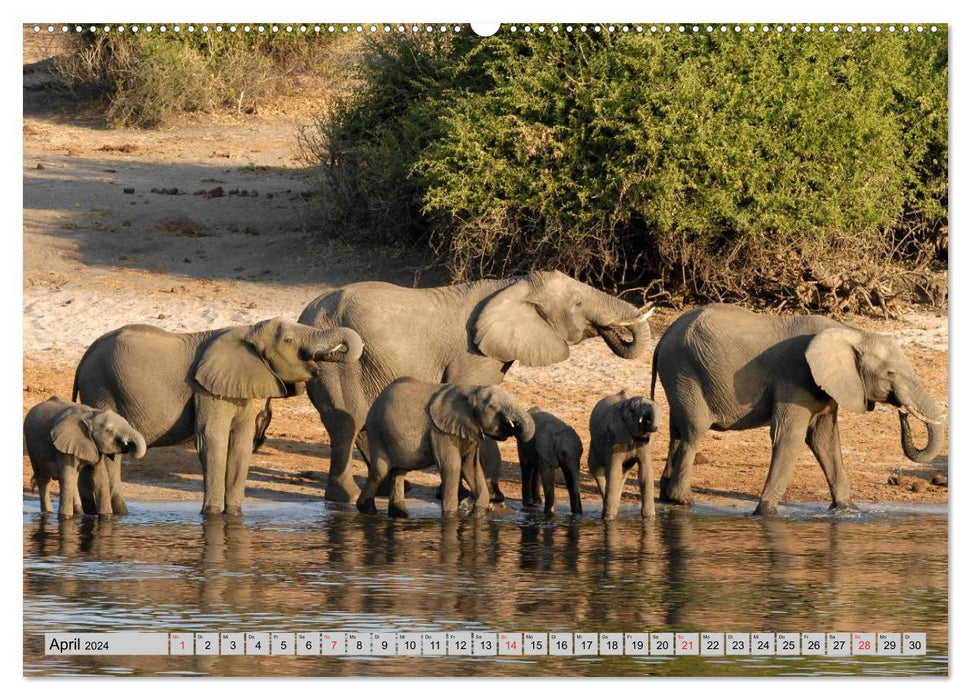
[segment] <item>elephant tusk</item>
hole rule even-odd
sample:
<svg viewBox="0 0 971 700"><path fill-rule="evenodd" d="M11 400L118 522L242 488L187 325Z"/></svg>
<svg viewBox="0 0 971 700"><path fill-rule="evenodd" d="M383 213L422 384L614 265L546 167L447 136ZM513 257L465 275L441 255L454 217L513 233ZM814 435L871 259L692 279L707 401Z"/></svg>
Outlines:
<svg viewBox="0 0 971 700"><path fill-rule="evenodd" d="M638 310L638 315L631 319L624 320L620 320L610 325L621 326L630 326L642 323L648 320L653 313L656 307L649 304Z"/></svg>
<svg viewBox="0 0 971 700"><path fill-rule="evenodd" d="M349 349L345 343L342 342L329 349L316 352L314 355L314 360L319 361L335 353L345 353Z"/></svg>
<svg viewBox="0 0 971 700"><path fill-rule="evenodd" d="M932 420L930 419L912 406L904 406L901 411L904 415L909 413L919 420L929 425L941 425L941 420Z"/></svg>

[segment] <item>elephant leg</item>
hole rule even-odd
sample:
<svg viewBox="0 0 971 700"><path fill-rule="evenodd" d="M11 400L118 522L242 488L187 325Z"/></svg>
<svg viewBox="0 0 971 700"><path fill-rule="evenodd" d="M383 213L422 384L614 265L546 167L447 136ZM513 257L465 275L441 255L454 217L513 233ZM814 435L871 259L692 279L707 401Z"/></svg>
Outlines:
<svg viewBox="0 0 971 700"><path fill-rule="evenodd" d="M94 480L94 466L87 465L80 468L78 476L78 497L81 502L81 509L85 515L97 515L97 510L94 495L95 491Z"/></svg>
<svg viewBox="0 0 971 700"><path fill-rule="evenodd" d="M532 492L529 486L531 482L534 469L531 459L524 445L520 443L516 445L521 469L521 484L522 506L527 509L534 505L532 498Z"/></svg>
<svg viewBox="0 0 971 700"><path fill-rule="evenodd" d="M541 460L538 471L542 479L544 502L544 512L552 515L555 511L555 483L553 465ZM536 479L535 472L534 473L534 479Z"/></svg>
<svg viewBox="0 0 971 700"><path fill-rule="evenodd" d="M602 499L605 499L606 495L606 469L592 474Z"/></svg>
<svg viewBox="0 0 971 700"><path fill-rule="evenodd" d="M670 459L670 478L664 482L661 495L663 500L676 504L689 505L693 502L691 487L691 476L695 458L702 439L708 428L707 424L693 423L685 427L679 428L680 438L676 442L676 446Z"/></svg>
<svg viewBox="0 0 971 700"><path fill-rule="evenodd" d="M265 443L267 430L272 421L273 411L272 413L271 399L267 398L264 407L257 413L255 418L253 452L257 450Z"/></svg>
<svg viewBox="0 0 971 700"><path fill-rule="evenodd" d="M834 407L824 413L817 416L811 423L806 437L806 441L825 474L832 498L831 509L847 509L855 507L850 498L850 485L844 469L837 421L838 408Z"/></svg>
<svg viewBox="0 0 971 700"><path fill-rule="evenodd" d="M332 409L321 413L321 418L331 440L331 462L325 492L325 501L347 503L355 501L361 492L354 480L350 467L353 447L357 436L363 426L363 420L358 420L349 413Z"/></svg>
<svg viewBox="0 0 971 700"><path fill-rule="evenodd" d="M110 491L111 508L113 515L125 515L128 513L126 504L122 494L122 482L121 477L122 455L117 454L110 458L104 457Z"/></svg>
<svg viewBox="0 0 971 700"><path fill-rule="evenodd" d="M405 495L405 472L399 471L392 474L389 480L392 485L389 499L388 510L389 517L398 518L405 518L409 517L409 513L407 509Z"/></svg>
<svg viewBox="0 0 971 700"><path fill-rule="evenodd" d="M96 463L90 466L92 481L92 487L95 509L99 517L110 517L113 513L111 499L111 487L108 464L109 459L104 457Z"/></svg>
<svg viewBox="0 0 971 700"><path fill-rule="evenodd" d="M382 483L389 481L390 463L386 456L379 453L372 461L369 467L368 475L363 488L357 498L356 503L357 509L363 513L373 514L378 512L374 500ZM390 513L390 502L389 504L389 515Z"/></svg>
<svg viewBox="0 0 971 700"><path fill-rule="evenodd" d="M637 459L639 464L638 473L638 479L641 501L641 512L642 518L649 519L655 517L654 491L654 483L652 459L649 445L639 449Z"/></svg>
<svg viewBox="0 0 971 700"><path fill-rule="evenodd" d="M242 514L242 507L245 495L245 488L253 449L255 424L254 415L256 411L255 402L251 402L248 406L234 417L230 431L226 469L226 484L224 513L233 516L238 516Z"/></svg>
<svg viewBox="0 0 971 700"><path fill-rule="evenodd" d="M606 482L602 515L602 520L613 520L617 516L625 479L623 467L624 454L612 454L605 473Z"/></svg>
<svg viewBox="0 0 971 700"><path fill-rule="evenodd" d="M492 439L487 437L480 443L480 458L485 476L489 482L491 494L490 499L492 503L503 503L506 499L499 486L499 480L501 472L502 462L501 456L497 442Z"/></svg>
<svg viewBox="0 0 971 700"><path fill-rule="evenodd" d="M78 474L79 470L73 459L65 457L60 460L58 474L60 493L58 508L58 518L64 519L75 517L75 495L78 491ZM45 493L47 504L44 512L50 512L50 496ZM45 482L44 487L45 492L47 484Z"/></svg>
<svg viewBox="0 0 971 700"><path fill-rule="evenodd" d="M215 406L207 406L209 415L204 415L199 409L203 402L197 394L196 429L196 446L203 473L204 493L202 515L216 515L222 513L226 500L227 466L230 427L228 419L219 415ZM219 400L207 397L203 400L211 404Z"/></svg>
<svg viewBox="0 0 971 700"><path fill-rule="evenodd" d="M582 504L579 486L579 464L570 465L564 463L561 467L564 480L569 495L571 514L578 515L582 514Z"/></svg>
<svg viewBox="0 0 971 700"><path fill-rule="evenodd" d="M785 491L795 465L799 450L803 448L805 437L808 431L811 414L807 408L796 404L778 404L774 407L770 427L770 432L772 443L772 456L768 476L758 505L755 511L755 515L770 515L777 513L777 507Z"/></svg>
<svg viewBox="0 0 971 700"><path fill-rule="evenodd" d="M660 493L662 500L667 500L667 493L669 492L672 479L675 454L680 444L680 433L678 432L673 420L669 420L669 437L668 450L664 467L659 482Z"/></svg>
<svg viewBox="0 0 971 700"><path fill-rule="evenodd" d="M459 487L461 479L462 463L461 457L457 448L450 446L445 453L435 455L440 472L442 481L442 509L443 515L453 515L458 513L459 501Z"/></svg>
<svg viewBox="0 0 971 700"><path fill-rule="evenodd" d="M479 451L476 450L462 460L462 475L472 488L472 496L474 500L473 513L480 514L490 511L490 487L483 471L479 457Z"/></svg>
<svg viewBox="0 0 971 700"><path fill-rule="evenodd" d="M46 513L52 513L53 511L49 486L51 479L48 477L36 477L41 512ZM62 484L60 497L63 501L64 495L63 486Z"/></svg>

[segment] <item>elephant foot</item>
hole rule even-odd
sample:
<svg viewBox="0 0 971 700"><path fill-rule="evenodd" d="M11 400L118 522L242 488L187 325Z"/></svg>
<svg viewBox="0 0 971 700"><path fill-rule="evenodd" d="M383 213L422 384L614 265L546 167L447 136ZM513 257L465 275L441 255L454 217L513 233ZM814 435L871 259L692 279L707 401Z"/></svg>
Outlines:
<svg viewBox="0 0 971 700"><path fill-rule="evenodd" d="M641 508L641 515L642 519L649 520L653 520L656 516L656 511L652 508Z"/></svg>
<svg viewBox="0 0 971 700"><path fill-rule="evenodd" d="M389 517L396 518L409 518L409 513L405 507L394 504L389 503L388 509L388 513Z"/></svg>
<svg viewBox="0 0 971 700"><path fill-rule="evenodd" d="M227 505L223 511L224 515L232 517L242 517L242 507L237 505L231 506Z"/></svg>
<svg viewBox="0 0 971 700"><path fill-rule="evenodd" d="M360 488L351 480L342 482L329 479L325 492L325 500L337 503L351 503L356 501L360 494Z"/></svg>
<svg viewBox="0 0 971 700"><path fill-rule="evenodd" d="M835 502L835 501L831 503L829 510L833 511L842 512L857 512L860 510L858 506L851 501Z"/></svg>
<svg viewBox="0 0 971 700"><path fill-rule="evenodd" d="M778 506L775 504L771 504L760 501L753 513L756 516L773 516L778 514Z"/></svg>
<svg viewBox="0 0 971 700"><path fill-rule="evenodd" d="M128 515L128 510L126 505L123 501L119 503L114 503L112 506L112 511L114 515Z"/></svg>
<svg viewBox="0 0 971 700"><path fill-rule="evenodd" d="M504 495L501 491L499 487L498 482L492 482L490 485L491 490L490 501L492 503L504 503L506 499Z"/></svg>
<svg viewBox="0 0 971 700"><path fill-rule="evenodd" d="M218 516L222 514L222 510L219 506L209 505L204 505L201 511L201 514L208 517L213 516Z"/></svg>
<svg viewBox="0 0 971 700"><path fill-rule="evenodd" d="M359 499L356 504L357 510L363 514L376 514L377 510L374 499L362 500ZM389 505L389 513L391 509Z"/></svg>

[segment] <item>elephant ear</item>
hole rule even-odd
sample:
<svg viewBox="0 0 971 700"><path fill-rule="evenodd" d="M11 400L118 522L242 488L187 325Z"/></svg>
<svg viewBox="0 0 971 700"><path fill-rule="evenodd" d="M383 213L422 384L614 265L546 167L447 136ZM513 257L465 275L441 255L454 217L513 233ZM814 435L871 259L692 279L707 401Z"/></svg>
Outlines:
<svg viewBox="0 0 971 700"><path fill-rule="evenodd" d="M858 346L860 338L858 332L845 328L829 328L817 334L807 347L805 354L812 376L817 385L837 402L841 408L855 412L865 412L867 407L863 383L858 364Z"/></svg>
<svg viewBox="0 0 971 700"><path fill-rule="evenodd" d="M56 449L63 454L73 455L83 462L92 464L97 463L100 458L100 451L90 435L91 426L89 420L72 411L68 411L66 415L62 418L52 427L50 435Z"/></svg>
<svg viewBox="0 0 971 700"><path fill-rule="evenodd" d="M435 393L427 407L428 414L436 428L445 433L458 436L465 440L472 441L480 441L484 438L482 431L477 421L475 413L461 386L448 386Z"/></svg>
<svg viewBox="0 0 971 700"><path fill-rule="evenodd" d="M517 361L526 366L546 366L566 360L570 353L568 345L548 321L549 316L542 304L530 297L529 280L521 280L500 291L487 301L481 310L475 323L474 332L474 343L484 355L504 363Z"/></svg>
<svg viewBox="0 0 971 700"><path fill-rule="evenodd" d="M288 396L287 386L275 375L258 352L257 348L242 335L233 331L228 331L212 341L204 351L197 365L194 376L197 382L213 395L224 398L244 399L261 398L274 398Z"/></svg>

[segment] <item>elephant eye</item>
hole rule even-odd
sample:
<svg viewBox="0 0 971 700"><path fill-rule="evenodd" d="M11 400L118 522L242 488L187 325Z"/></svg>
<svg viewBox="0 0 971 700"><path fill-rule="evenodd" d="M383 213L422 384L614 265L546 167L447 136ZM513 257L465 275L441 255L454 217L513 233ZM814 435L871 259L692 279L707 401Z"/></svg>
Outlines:
<svg viewBox="0 0 971 700"><path fill-rule="evenodd" d="M294 340L292 337L287 336L287 337L284 338L284 342L288 344L293 344Z"/></svg>

